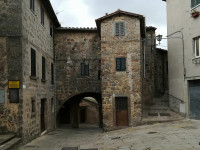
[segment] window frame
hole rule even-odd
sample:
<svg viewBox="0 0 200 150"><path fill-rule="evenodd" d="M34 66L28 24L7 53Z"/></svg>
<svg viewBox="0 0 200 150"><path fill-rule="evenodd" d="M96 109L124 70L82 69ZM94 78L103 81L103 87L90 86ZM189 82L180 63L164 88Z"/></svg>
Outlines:
<svg viewBox="0 0 200 150"><path fill-rule="evenodd" d="M83 63L81 63L81 69L80 67L81 75L82 76L89 76L89 64Z"/></svg>
<svg viewBox="0 0 200 150"><path fill-rule="evenodd" d="M44 27L44 18L45 14L44 11L45 13L44 8L43 6L40 6L40 11L41 19L41 23Z"/></svg>
<svg viewBox="0 0 200 150"><path fill-rule="evenodd" d="M126 57L117 57L116 60L116 71L126 71ZM119 61L119 65L118 63ZM125 62L125 66L124 64ZM124 61L123 62L123 60L124 60ZM119 67L118 68L118 66L119 66ZM124 67L123 68L123 66L124 66Z"/></svg>
<svg viewBox="0 0 200 150"><path fill-rule="evenodd" d="M35 0L30 0L30 10L33 12L35 12Z"/></svg>
<svg viewBox="0 0 200 150"><path fill-rule="evenodd" d="M194 52L195 58L199 58L200 56L200 36L198 37L197 37L193 39L194 41ZM197 48L197 39L198 41L198 49ZM197 51L198 51L198 55L197 56Z"/></svg>
<svg viewBox="0 0 200 150"><path fill-rule="evenodd" d="M200 4L200 0L198 3L198 0L191 0L191 7L192 9L198 7ZM193 4L194 1L194 6Z"/></svg>
<svg viewBox="0 0 200 150"><path fill-rule="evenodd" d="M45 81L46 79L46 60L44 56L42 56L42 81Z"/></svg>
<svg viewBox="0 0 200 150"><path fill-rule="evenodd" d="M125 36L126 32L125 22L124 21L115 22L115 24L114 24L114 34L115 34L115 36ZM123 30L121 30L121 25L123 27ZM123 31L122 33L121 31ZM117 26L119 26L117 27ZM118 29L117 29L118 28Z"/></svg>
<svg viewBox="0 0 200 150"><path fill-rule="evenodd" d="M51 84L54 84L54 65L55 64L51 63Z"/></svg>
<svg viewBox="0 0 200 150"><path fill-rule="evenodd" d="M31 50L31 77L36 77L36 52L32 47Z"/></svg>

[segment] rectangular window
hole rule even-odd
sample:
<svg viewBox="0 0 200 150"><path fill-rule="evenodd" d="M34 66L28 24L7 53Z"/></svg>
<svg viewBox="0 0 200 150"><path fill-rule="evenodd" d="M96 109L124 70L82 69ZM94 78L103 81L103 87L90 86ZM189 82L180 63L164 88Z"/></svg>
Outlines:
<svg viewBox="0 0 200 150"><path fill-rule="evenodd" d="M36 112L35 111L35 100L33 100L31 101L32 109L32 113Z"/></svg>
<svg viewBox="0 0 200 150"><path fill-rule="evenodd" d="M10 103L19 103L19 89L9 89L9 93Z"/></svg>
<svg viewBox="0 0 200 150"><path fill-rule="evenodd" d="M194 47L195 53L195 57L199 57L200 55L200 37L196 38L194 40Z"/></svg>
<svg viewBox="0 0 200 150"><path fill-rule="evenodd" d="M35 0L30 0L30 8L34 13L35 9Z"/></svg>
<svg viewBox="0 0 200 150"><path fill-rule="evenodd" d="M81 76L89 76L89 64L81 63Z"/></svg>
<svg viewBox="0 0 200 150"><path fill-rule="evenodd" d="M200 4L200 0L191 0L191 8L192 8Z"/></svg>
<svg viewBox="0 0 200 150"><path fill-rule="evenodd" d="M36 53L34 49L31 49L31 75L32 77L36 77Z"/></svg>
<svg viewBox="0 0 200 150"><path fill-rule="evenodd" d="M53 113L54 111L54 99L52 97L51 102L51 109Z"/></svg>
<svg viewBox="0 0 200 150"><path fill-rule="evenodd" d="M41 24L44 25L44 9L41 5Z"/></svg>
<svg viewBox="0 0 200 150"><path fill-rule="evenodd" d="M51 83L54 84L54 65L55 64L51 63Z"/></svg>
<svg viewBox="0 0 200 150"><path fill-rule="evenodd" d="M0 103L4 103L5 101L5 90L0 90Z"/></svg>
<svg viewBox="0 0 200 150"><path fill-rule="evenodd" d="M42 57L42 80L45 80L46 78L46 61L44 57Z"/></svg>
<svg viewBox="0 0 200 150"><path fill-rule="evenodd" d="M115 25L115 35L118 36L124 36L125 34L125 23L123 22L116 22Z"/></svg>
<svg viewBox="0 0 200 150"><path fill-rule="evenodd" d="M116 71L126 71L126 58L116 58Z"/></svg>
<svg viewBox="0 0 200 150"><path fill-rule="evenodd" d="M50 23L50 36L53 37L53 25L54 24Z"/></svg>

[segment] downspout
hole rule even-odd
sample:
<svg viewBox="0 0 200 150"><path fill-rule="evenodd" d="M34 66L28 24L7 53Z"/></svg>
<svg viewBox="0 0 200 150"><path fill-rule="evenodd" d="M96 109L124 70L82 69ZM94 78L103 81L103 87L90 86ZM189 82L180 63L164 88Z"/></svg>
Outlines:
<svg viewBox="0 0 200 150"><path fill-rule="evenodd" d="M56 130L57 126L57 108L56 110L57 106L56 93L56 62L55 47L55 36L54 32L55 34L55 29L52 31L54 31L53 34L53 44L54 58L54 69L53 67L54 71L53 69L54 73L53 71L54 76L53 81L54 79L53 83L54 81L54 126Z"/></svg>
<svg viewBox="0 0 200 150"><path fill-rule="evenodd" d="M184 36L182 31L181 31L183 28L182 29L171 34L166 36L168 40L168 36L169 37L177 33L181 33L181 36L183 36L179 39L182 39L183 53L183 61L182 59L183 67L184 80L185 82L186 74L185 59L185 55L184 48L185 50L184 43ZM177 38L179 37L174 37Z"/></svg>

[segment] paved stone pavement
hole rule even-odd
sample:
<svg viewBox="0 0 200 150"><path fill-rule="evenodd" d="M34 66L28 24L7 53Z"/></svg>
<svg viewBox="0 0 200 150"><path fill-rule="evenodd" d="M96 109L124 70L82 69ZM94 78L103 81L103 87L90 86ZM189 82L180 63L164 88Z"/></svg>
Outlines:
<svg viewBox="0 0 200 150"><path fill-rule="evenodd" d="M151 125L145 125L136 127L132 127L124 129L108 132L104 132L96 127L92 126L87 127L87 128L83 126L79 129L74 129L60 128L55 131L49 133L34 140L30 143L20 148L20 150L60 150L64 147L71 146L77 146L81 149L94 148L98 148L101 150L200 150L200 121L192 120L187 119L187 120L163 123L159 123Z"/></svg>

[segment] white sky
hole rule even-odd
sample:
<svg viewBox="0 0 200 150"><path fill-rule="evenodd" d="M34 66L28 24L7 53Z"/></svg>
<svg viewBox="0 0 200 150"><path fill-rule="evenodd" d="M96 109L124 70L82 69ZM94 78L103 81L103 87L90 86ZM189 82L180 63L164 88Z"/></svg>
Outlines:
<svg viewBox="0 0 200 150"><path fill-rule="evenodd" d="M105 13L111 13L119 9L126 11L143 15L146 19L146 25L149 26L153 26L157 28L156 33L157 34L162 34L164 38L167 34L166 11L166 3L161 0L50 0L60 22L62 27L96 27L95 20L96 19L101 17L105 15ZM162 39L160 48L167 49L167 41Z"/></svg>

